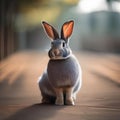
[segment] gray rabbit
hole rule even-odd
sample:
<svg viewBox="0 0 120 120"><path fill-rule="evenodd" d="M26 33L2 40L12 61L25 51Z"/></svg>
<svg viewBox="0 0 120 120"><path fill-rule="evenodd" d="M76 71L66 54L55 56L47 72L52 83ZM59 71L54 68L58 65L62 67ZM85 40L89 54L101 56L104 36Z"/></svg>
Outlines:
<svg viewBox="0 0 120 120"><path fill-rule="evenodd" d="M74 21L70 20L72 21L65 22L62 27L61 32L61 37L59 37L59 35L55 28L45 22L42 22L44 28L47 34L51 39L51 47L48 53L48 55L50 59L48 63L47 68L43 74L39 79L39 81L38 81L41 92L42 98L42 103L50 103L55 102L56 105L72 105L76 104L74 103L76 99L76 95L79 90L81 86L82 79L80 78L82 77L81 73L81 69L79 64L77 60L73 54L69 46L69 38L71 35L73 30L74 22Z"/></svg>

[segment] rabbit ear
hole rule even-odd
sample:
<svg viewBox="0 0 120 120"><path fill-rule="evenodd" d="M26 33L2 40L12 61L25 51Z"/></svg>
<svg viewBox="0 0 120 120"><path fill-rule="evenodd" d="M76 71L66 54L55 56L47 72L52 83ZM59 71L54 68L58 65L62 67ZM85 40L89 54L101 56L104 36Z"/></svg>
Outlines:
<svg viewBox="0 0 120 120"><path fill-rule="evenodd" d="M43 21L42 23L45 30L47 34L50 38L54 40L58 38L59 38L58 32L50 25L47 23Z"/></svg>
<svg viewBox="0 0 120 120"><path fill-rule="evenodd" d="M73 30L74 22L75 21L70 20L72 21L65 22L62 27L61 32L61 38L65 40L67 40L71 35Z"/></svg>

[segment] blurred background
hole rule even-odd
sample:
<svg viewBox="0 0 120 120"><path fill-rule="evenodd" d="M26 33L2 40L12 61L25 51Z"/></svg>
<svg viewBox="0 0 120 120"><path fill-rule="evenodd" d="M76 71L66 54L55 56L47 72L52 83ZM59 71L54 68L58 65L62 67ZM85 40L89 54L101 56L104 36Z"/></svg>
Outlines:
<svg viewBox="0 0 120 120"><path fill-rule="evenodd" d="M61 27L64 22L73 19L75 23L74 31L70 41L70 45L73 50L82 51L92 51L99 52L116 53L120 53L120 0L48 0L0 0L0 61L15 52L25 50L39 50L43 51L49 48L49 41L41 25L41 21L46 21L54 26L60 32Z"/></svg>
<svg viewBox="0 0 120 120"><path fill-rule="evenodd" d="M120 119L120 97L119 93L120 89L120 0L0 0L0 109L0 120L40 120L38 119L47 120L60 120L64 118L71 120L88 120L88 118L91 120L116 120ZM70 46L78 59L82 69L82 87L79 93L77 98L75 107L67 107L49 106L40 104L42 99L37 82L39 77L43 72L47 64L49 59L47 55L47 52L50 47L50 41L43 29L41 23L42 21L46 21L50 24L54 26L60 34L61 27L63 23L70 20L74 20L75 22L74 30L70 40Z"/></svg>

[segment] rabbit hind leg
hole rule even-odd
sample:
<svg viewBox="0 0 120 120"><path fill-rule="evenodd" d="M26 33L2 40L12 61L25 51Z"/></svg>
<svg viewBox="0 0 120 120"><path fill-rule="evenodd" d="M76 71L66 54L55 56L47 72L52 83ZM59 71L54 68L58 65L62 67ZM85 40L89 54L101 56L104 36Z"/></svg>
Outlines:
<svg viewBox="0 0 120 120"><path fill-rule="evenodd" d="M42 94L42 103L45 104L54 104L55 102L55 98L56 97L47 95L43 93Z"/></svg>

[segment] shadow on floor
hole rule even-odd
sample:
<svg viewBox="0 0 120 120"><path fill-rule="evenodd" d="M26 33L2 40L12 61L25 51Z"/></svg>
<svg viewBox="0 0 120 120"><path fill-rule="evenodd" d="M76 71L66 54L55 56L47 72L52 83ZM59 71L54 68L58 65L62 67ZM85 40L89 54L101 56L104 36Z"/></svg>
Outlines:
<svg viewBox="0 0 120 120"><path fill-rule="evenodd" d="M50 105L46 104L48 105L42 104L35 104L31 106L30 106L20 110L21 111L16 112L15 114L11 116L4 120L47 120L47 119L49 120L50 118L54 117L55 114L62 108L64 107L62 106L58 106Z"/></svg>
<svg viewBox="0 0 120 120"><path fill-rule="evenodd" d="M20 91L24 90L23 89L23 85L25 80L24 79L24 74L23 73L19 73L19 75L17 75L14 81L14 83L13 81L10 85L10 80L11 76L15 73L13 72L12 74L12 72L7 76L6 76L4 80L0 81L0 97L4 96L8 96L12 97L17 95L19 93L20 95Z"/></svg>

